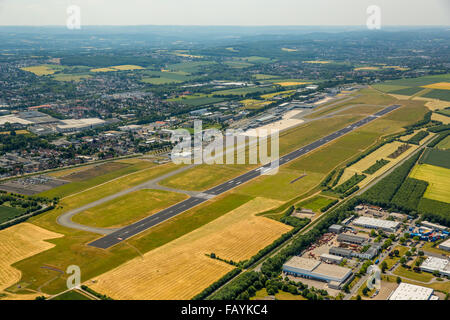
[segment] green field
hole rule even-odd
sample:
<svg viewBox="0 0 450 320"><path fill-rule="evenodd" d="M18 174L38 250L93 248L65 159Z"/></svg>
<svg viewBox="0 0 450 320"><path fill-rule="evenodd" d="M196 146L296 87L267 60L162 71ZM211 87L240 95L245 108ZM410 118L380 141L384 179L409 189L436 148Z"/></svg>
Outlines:
<svg viewBox="0 0 450 320"><path fill-rule="evenodd" d="M193 73L198 72L202 70L202 68L211 66L215 64L216 64L216 62L210 61L197 61L195 62L187 62L175 64L168 65L167 69L171 71L180 71L189 73Z"/></svg>
<svg viewBox="0 0 450 320"><path fill-rule="evenodd" d="M20 209L15 208L3 205L0 205L0 224L10 220L15 217L24 213L24 211Z"/></svg>
<svg viewBox="0 0 450 320"><path fill-rule="evenodd" d="M80 300L93 300L91 299L85 295L75 290L71 290L71 291L66 292L51 299L50 300L64 301L71 300L69 301Z"/></svg>
<svg viewBox="0 0 450 320"><path fill-rule="evenodd" d="M250 86L250 87L239 88L223 90L215 91L211 94L218 95L243 95L255 93L259 93L263 94L269 92L275 91L276 88L271 86L265 87Z"/></svg>
<svg viewBox="0 0 450 320"><path fill-rule="evenodd" d="M391 91L388 93L393 94L400 95L411 96L425 89L421 88L422 87L408 87L410 88L405 88L397 90Z"/></svg>
<svg viewBox="0 0 450 320"><path fill-rule="evenodd" d="M424 164L428 164L445 168L450 169L450 150L429 149L428 147L419 161L419 162Z"/></svg>
<svg viewBox="0 0 450 320"><path fill-rule="evenodd" d="M179 83L184 81L174 79L164 78L166 77L154 78L150 78L144 77L142 80L142 82L151 84L156 85L162 85L166 84Z"/></svg>
<svg viewBox="0 0 450 320"><path fill-rule="evenodd" d="M437 99L445 101L450 101L450 90L449 90L434 89L429 92L425 94L421 95L421 97L428 98Z"/></svg>
<svg viewBox="0 0 450 320"><path fill-rule="evenodd" d="M210 165L204 164L170 177L160 182L161 185L184 190L202 191L226 181L247 171L250 170L251 166L245 165Z"/></svg>
<svg viewBox="0 0 450 320"><path fill-rule="evenodd" d="M78 82L84 79L88 79L92 77L91 75L85 74L71 74L59 73L53 75L53 78L58 81L64 81L62 82L71 81Z"/></svg>
<svg viewBox="0 0 450 320"><path fill-rule="evenodd" d="M439 149L446 150L450 149L450 136L447 136L445 139L440 142L437 146Z"/></svg>
<svg viewBox="0 0 450 320"><path fill-rule="evenodd" d="M312 210L315 212L320 212L320 210L328 205L332 202L334 201L334 199L328 198L321 196L316 196L301 202L297 204L296 205L297 208L303 208Z"/></svg>
<svg viewBox="0 0 450 320"><path fill-rule="evenodd" d="M153 214L159 211L186 199L189 196L182 194L159 190L149 190L147 189L134 192L118 198L75 215L72 219L75 222L85 225L107 228L120 227L130 224Z"/></svg>
<svg viewBox="0 0 450 320"><path fill-rule="evenodd" d="M443 75L437 75L414 78L403 79L386 81L380 84L375 85L373 86L379 90L392 93L392 92L403 88L396 88L396 86L400 86L404 88L407 87L418 87L432 84L442 82L448 82L450 79L450 74L445 74Z"/></svg>
<svg viewBox="0 0 450 320"><path fill-rule="evenodd" d="M199 94L194 94L194 95L183 97L168 99L167 101L177 102L185 104L194 107L217 103L222 102L228 100L225 98L216 98L209 95Z"/></svg>
<svg viewBox="0 0 450 320"><path fill-rule="evenodd" d="M152 162L142 161L142 162L129 166L98 176L97 177L95 171L93 178L86 177L86 180L75 182L69 183L41 193L38 195L46 197L51 198L57 197L63 198L72 194L94 187L98 185L120 177L146 169L155 166Z"/></svg>

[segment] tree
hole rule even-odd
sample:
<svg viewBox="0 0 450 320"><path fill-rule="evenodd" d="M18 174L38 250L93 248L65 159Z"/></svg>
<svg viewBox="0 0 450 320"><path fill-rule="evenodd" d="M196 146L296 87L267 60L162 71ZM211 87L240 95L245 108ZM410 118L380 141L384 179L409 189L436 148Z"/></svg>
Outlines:
<svg viewBox="0 0 450 320"><path fill-rule="evenodd" d="M412 255L413 254L409 251L408 250L405 254L407 257L411 257Z"/></svg>
<svg viewBox="0 0 450 320"><path fill-rule="evenodd" d="M424 253L421 249L418 253L420 257L421 255L421 257L424 256Z"/></svg>
<svg viewBox="0 0 450 320"><path fill-rule="evenodd" d="M361 296L358 294L356 298L356 300L362 300Z"/></svg>
<svg viewBox="0 0 450 320"><path fill-rule="evenodd" d="M383 261L383 263L381 265L382 272L385 273L385 272L388 268L388 266L386 262L387 261Z"/></svg>
<svg viewBox="0 0 450 320"><path fill-rule="evenodd" d="M367 295L369 291L368 287L366 286L365 286L362 291L363 295L366 296L367 296Z"/></svg>
<svg viewBox="0 0 450 320"><path fill-rule="evenodd" d="M400 284L402 281L402 279L398 276L396 279L397 284Z"/></svg>
<svg viewBox="0 0 450 320"><path fill-rule="evenodd" d="M401 257L400 262L402 265L405 265L407 261L405 257Z"/></svg>

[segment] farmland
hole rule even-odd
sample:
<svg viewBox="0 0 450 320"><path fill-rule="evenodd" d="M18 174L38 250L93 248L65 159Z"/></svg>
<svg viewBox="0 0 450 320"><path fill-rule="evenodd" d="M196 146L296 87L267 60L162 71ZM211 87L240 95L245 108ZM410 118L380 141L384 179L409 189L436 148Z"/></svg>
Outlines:
<svg viewBox="0 0 450 320"><path fill-rule="evenodd" d="M1 224L15 217L24 213L24 211L20 209L11 207L10 206L0 205L0 224Z"/></svg>
<svg viewBox="0 0 450 320"><path fill-rule="evenodd" d="M214 252L218 257L229 260L238 261L248 259L258 251L276 239L283 233L289 231L290 227L267 218L254 216L260 211L279 205L279 202L262 198L257 198L245 204L204 226L188 234L154 250L148 252L141 258L134 259L96 278L97 282L90 287L114 298L127 299L189 299L233 268L232 266L206 256L206 254Z"/></svg>
<svg viewBox="0 0 450 320"><path fill-rule="evenodd" d="M127 225L168 207L187 198L187 195L159 190L140 190L118 198L78 214L73 217L72 221L82 224L97 227L118 227Z"/></svg>
<svg viewBox="0 0 450 320"><path fill-rule="evenodd" d="M435 200L445 202L450 202L450 169L435 166L431 165L423 164L415 167L412 171L410 175L411 177L416 179L425 181L429 183L429 185L423 197Z"/></svg>
<svg viewBox="0 0 450 320"><path fill-rule="evenodd" d="M447 136L445 139L440 142L437 146L439 149L446 150L450 149L450 136Z"/></svg>
<svg viewBox="0 0 450 320"><path fill-rule="evenodd" d="M2 291L20 280L21 275L20 271L12 267L13 264L19 261L54 247L54 245L44 240L58 238L62 235L43 229L28 223L22 223L0 231L0 255L3 257L0 260L0 291Z"/></svg>
<svg viewBox="0 0 450 320"><path fill-rule="evenodd" d="M40 76L51 75L60 70L62 70L65 68L64 67L56 65L37 65L39 66L34 66L22 68L22 70L27 71L33 73L38 76Z"/></svg>
<svg viewBox="0 0 450 320"><path fill-rule="evenodd" d="M420 163L428 164L436 166L444 167L445 168L450 169L450 151L448 150L431 149L427 149L420 160Z"/></svg>
<svg viewBox="0 0 450 320"><path fill-rule="evenodd" d="M315 197L308 199L297 204L296 205L297 208L304 208L312 210L315 212L320 212L320 210L328 205L334 201L334 199L329 198L321 196L315 196Z"/></svg>

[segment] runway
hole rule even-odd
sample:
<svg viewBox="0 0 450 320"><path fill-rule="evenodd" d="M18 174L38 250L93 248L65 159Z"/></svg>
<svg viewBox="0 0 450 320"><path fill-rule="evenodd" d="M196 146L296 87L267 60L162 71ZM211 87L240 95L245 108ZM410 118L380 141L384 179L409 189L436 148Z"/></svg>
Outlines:
<svg viewBox="0 0 450 320"><path fill-rule="evenodd" d="M269 171L272 165L277 163L273 162L245 173L235 178L207 190L196 196L190 198L139 221L100 238L87 245L103 249L107 249L121 242L142 232L190 209L218 195L222 194L247 182ZM279 158L279 166L283 165L300 157L350 132L355 130L400 107L400 105L393 105L335 132L298 149Z"/></svg>

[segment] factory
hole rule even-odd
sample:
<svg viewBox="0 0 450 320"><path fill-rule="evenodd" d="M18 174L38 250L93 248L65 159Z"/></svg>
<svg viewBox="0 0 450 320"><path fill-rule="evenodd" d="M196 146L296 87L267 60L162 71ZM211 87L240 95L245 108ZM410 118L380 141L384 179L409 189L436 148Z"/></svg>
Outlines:
<svg viewBox="0 0 450 320"><path fill-rule="evenodd" d="M329 227L328 231L333 233L338 234L342 233L344 231L344 227L340 225L334 224Z"/></svg>
<svg viewBox="0 0 450 320"><path fill-rule="evenodd" d="M359 226L364 228L375 229L380 229L387 232L395 232L399 227L401 223L399 222L392 221L373 218L367 217L358 217L353 223L354 225Z"/></svg>
<svg viewBox="0 0 450 320"><path fill-rule="evenodd" d="M420 269L427 272L434 273L435 271L439 272L440 275L445 276L450 276L450 266L449 261L450 260L433 257L429 257L421 264Z"/></svg>
<svg viewBox="0 0 450 320"><path fill-rule="evenodd" d="M450 239L447 239L447 240L438 245L439 249L440 249L448 251L450 251Z"/></svg>
<svg viewBox="0 0 450 320"><path fill-rule="evenodd" d="M38 111L32 110L31 111L19 112L18 113L4 116L0 116L0 125L5 125L6 123L17 124L28 127L30 131L36 134L64 133L69 132L75 132L104 126L107 122L98 118L74 119L60 120Z"/></svg>
<svg viewBox="0 0 450 320"><path fill-rule="evenodd" d="M283 265L283 272L287 275L306 278L326 282L332 288L339 288L352 274L351 269L329 264L324 263L320 261L295 256Z"/></svg>
<svg viewBox="0 0 450 320"><path fill-rule="evenodd" d="M327 254L325 253L320 255L320 259L325 262L330 263L340 264L343 260L343 257L338 256L331 254Z"/></svg>
<svg viewBox="0 0 450 320"><path fill-rule="evenodd" d="M351 244L361 245L367 242L368 240L368 238L358 236L347 234L339 234L337 238L337 241Z"/></svg>
<svg viewBox="0 0 450 320"><path fill-rule="evenodd" d="M388 300L438 300L437 296L433 295L434 291L433 289L406 283L401 283L397 288L390 296Z"/></svg>

